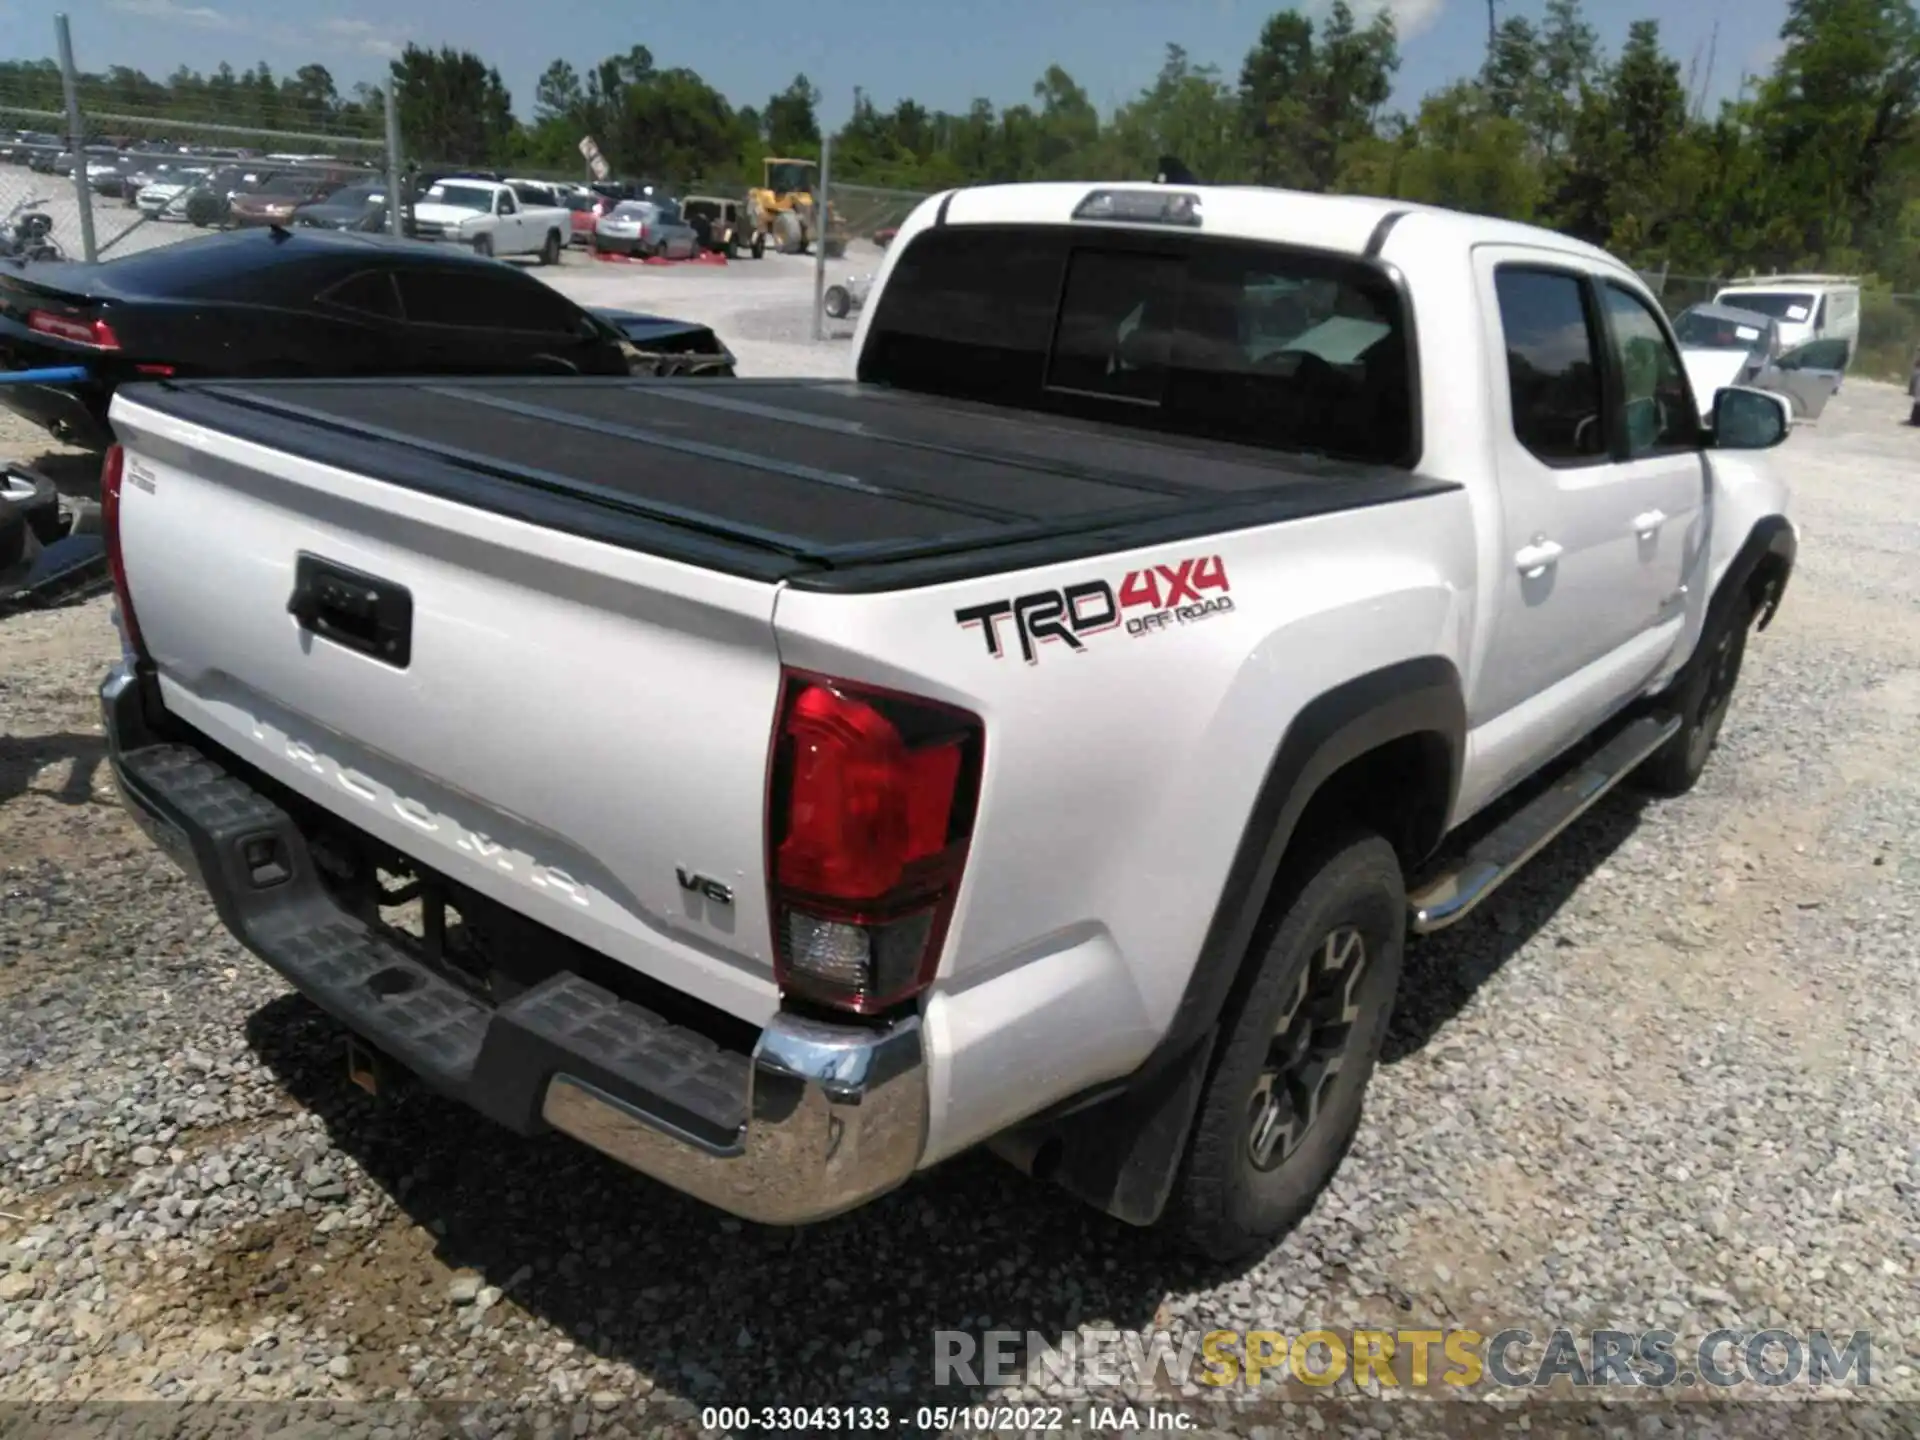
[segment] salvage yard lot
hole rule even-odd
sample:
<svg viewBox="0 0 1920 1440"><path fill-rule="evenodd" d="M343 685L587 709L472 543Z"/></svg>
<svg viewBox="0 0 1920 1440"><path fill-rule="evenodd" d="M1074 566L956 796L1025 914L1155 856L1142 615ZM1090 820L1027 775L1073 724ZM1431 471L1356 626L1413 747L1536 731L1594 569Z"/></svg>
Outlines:
<svg viewBox="0 0 1920 1440"><path fill-rule="evenodd" d="M935 1329L1173 1328L1527 1327L1872 1331L1874 1395L1920 1401L1920 997L1920 858L1920 521L1913 499L1920 441L1894 388L1851 382L1814 427L1765 459L1790 470L1804 543L1779 620L1754 642L1718 757L1691 796L1658 805L1615 794L1468 922L1413 948L1388 1049L1353 1154L1306 1224L1250 1269L1210 1272L981 1156L962 1158L856 1215L797 1233L741 1225L562 1140L523 1141L431 1096L372 1101L347 1081L340 1032L229 939L205 898L141 837L111 797L92 688L117 648L104 602L0 624L0 1399L400 1397L610 1405L643 1395L733 1404L929 1399ZM651 309L713 324L752 374L842 372L847 348L809 345L806 267L773 259L707 271L569 265L554 280L583 302ZM0 448L32 457L39 439L0 421Z"/></svg>
<svg viewBox="0 0 1920 1440"><path fill-rule="evenodd" d="M563 253L561 266L549 270L516 260L582 305L618 307L710 323L755 374L820 374L847 362L844 342L823 356L810 341L814 263L812 256L784 256L772 251L758 261L746 257L726 265L686 264L659 266L597 261L577 246ZM96 203L96 235L105 261L210 234L179 221L138 222L138 213L105 199ZM54 219L54 234L73 257L81 254L76 206L69 181L32 174L29 193L48 199L43 209ZM828 283L876 268L882 252L862 240L851 245L845 258L827 261ZM18 183L30 177L25 170L0 168L0 178ZM852 319L828 325L842 341L851 334ZM13 455L21 444L0 428L0 443ZM0 427L11 422L0 411Z"/></svg>

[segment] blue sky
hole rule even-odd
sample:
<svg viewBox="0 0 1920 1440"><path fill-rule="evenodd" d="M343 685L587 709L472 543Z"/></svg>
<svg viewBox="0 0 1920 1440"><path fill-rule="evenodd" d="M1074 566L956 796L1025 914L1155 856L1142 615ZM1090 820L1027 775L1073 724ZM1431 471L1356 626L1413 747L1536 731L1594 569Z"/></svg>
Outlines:
<svg viewBox="0 0 1920 1440"><path fill-rule="evenodd" d="M315 59L331 68L342 88L381 76L386 58L406 42L470 48L498 67L524 114L539 72L556 56L583 66L640 41L663 66L690 65L735 102L758 104L802 70L824 91L823 118L837 125L850 111L854 87L863 86L883 106L907 94L935 108L961 109L978 95L1002 104L1025 100L1044 66L1056 60L1080 81L1104 111L1149 83L1169 40L1233 76L1266 15L1283 6L1263 0L971 0L961 4L912 0L674 0L645 6L628 0L190 0L66 0L78 61L87 70L128 63L159 77L182 63L208 70L224 58L240 68L263 59L279 74ZM1717 17L1720 31L1711 88L1715 98L1733 93L1743 70L1764 70L1774 56L1785 0L1694 0L1680 7L1655 0L1587 0L1587 12L1610 48L1617 47L1632 19L1660 16L1669 51L1685 63L1704 54ZM1486 0L1351 0L1357 11L1390 7L1401 23L1403 65L1395 103L1412 109L1421 93L1477 67L1485 47ZM0 0L0 56L38 56L53 53L50 0ZM1539 16L1545 0L1498 0L1502 12ZM1315 14L1327 0L1300 0L1300 8Z"/></svg>

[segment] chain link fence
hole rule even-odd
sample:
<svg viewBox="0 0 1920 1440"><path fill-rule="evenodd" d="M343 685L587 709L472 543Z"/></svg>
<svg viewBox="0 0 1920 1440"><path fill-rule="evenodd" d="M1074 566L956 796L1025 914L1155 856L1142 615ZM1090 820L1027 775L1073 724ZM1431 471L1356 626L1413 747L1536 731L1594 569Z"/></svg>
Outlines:
<svg viewBox="0 0 1920 1440"><path fill-rule="evenodd" d="M0 254L12 252L16 233L21 236L21 249L26 249L28 231L36 226L22 224L29 215L45 215L49 229L34 248L46 254L45 246L57 247L55 253L80 257L83 253L72 181L58 172L68 147L65 117L56 111L0 104Z"/></svg>
<svg viewBox="0 0 1920 1440"><path fill-rule="evenodd" d="M354 186L378 188L386 164L383 107L313 93L311 76L274 79L263 68L237 75L229 68L163 85L125 66L94 75L73 64L63 16L49 35L63 59L0 65L0 217L0 235L15 240L17 222L28 213L44 216L45 242L73 259L113 258L221 227L285 219L296 206Z"/></svg>
<svg viewBox="0 0 1920 1440"><path fill-rule="evenodd" d="M0 64L0 250L107 259L222 228L287 221L295 214L341 228L385 229L387 176L397 172L409 201L423 184L441 176L465 174L550 182L560 202L578 210L592 205L581 168L551 173L524 167L492 172L386 153L390 124L384 97L365 89L348 99L306 72L275 79L262 67L236 75L229 67L163 84L125 66L90 74L72 63L61 19L47 37L64 59ZM885 245L926 194L841 180L828 165L829 219L823 286L828 334L850 334ZM1920 344L1920 296L1892 293L1867 283L1854 371L1868 377L1906 382ZM1640 272L1671 315L1711 299L1727 282L1723 277L1675 274L1664 268ZM716 197L736 204L751 236L755 215L748 196L762 177L724 180L661 177L665 193ZM585 241L593 225L578 215L569 239ZM766 252L779 248L769 233Z"/></svg>
<svg viewBox="0 0 1920 1440"><path fill-rule="evenodd" d="M867 294L882 257L899 226L928 195L924 192L876 187L829 180L829 212L834 222L831 232L837 254L830 252L822 297L824 336L834 339L851 338Z"/></svg>
<svg viewBox="0 0 1920 1440"><path fill-rule="evenodd" d="M1854 366L1857 372L1869 378L1888 380L1906 385L1912 377L1916 361L1920 359L1920 295L1869 290L1863 294L1860 339Z"/></svg>

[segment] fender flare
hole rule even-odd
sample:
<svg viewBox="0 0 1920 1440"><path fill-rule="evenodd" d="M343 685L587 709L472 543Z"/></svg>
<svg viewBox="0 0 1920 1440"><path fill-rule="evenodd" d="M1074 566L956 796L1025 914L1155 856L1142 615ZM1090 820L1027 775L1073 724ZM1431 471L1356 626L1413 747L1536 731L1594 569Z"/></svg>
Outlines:
<svg viewBox="0 0 1920 1440"><path fill-rule="evenodd" d="M1443 735L1448 748L1447 810L1457 795L1465 752L1466 722L1464 687L1457 667L1442 656L1425 656L1395 663L1350 680L1312 700L1295 716L1277 746L1251 810L1208 929L1170 1026L1148 1059L1127 1079L1050 1108L998 1148L1009 1158L1123 1221L1142 1226L1155 1222L1167 1203L1211 1062L1221 1016L1242 974L1279 870L1302 815L1321 787L1346 764L1393 741L1428 732Z"/></svg>
<svg viewBox="0 0 1920 1440"><path fill-rule="evenodd" d="M1749 588L1753 577L1764 563L1773 560L1781 570L1779 580L1762 599L1756 628L1765 630L1777 611L1797 558L1797 536L1791 523L1783 514L1771 514L1758 520L1728 566L1710 600L1702 633L1711 633L1710 626L1724 621L1736 599Z"/></svg>

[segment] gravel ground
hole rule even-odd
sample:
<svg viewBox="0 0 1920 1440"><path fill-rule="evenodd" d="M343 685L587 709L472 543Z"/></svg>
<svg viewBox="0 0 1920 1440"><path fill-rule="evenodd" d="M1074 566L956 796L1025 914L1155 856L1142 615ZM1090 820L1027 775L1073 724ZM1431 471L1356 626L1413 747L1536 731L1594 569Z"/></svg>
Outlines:
<svg viewBox="0 0 1920 1440"><path fill-rule="evenodd" d="M455 1400L571 1413L574 1434L635 1414L691 1424L695 1405L926 1398L935 1328L1036 1330L1342 1326L1528 1327L1873 1331L1873 1396L1909 1407L1821 1406L1821 1429L1909 1435L1920 1404L1920 1001L1916 1001L1920 707L1920 528L1909 501L1920 445L1892 388L1855 383L1777 456L1795 474L1803 556L1778 622L1754 643L1721 750L1695 794L1659 805L1620 795L1566 834L1476 919L1414 949L1387 1056L1351 1157L1307 1223L1251 1269L1207 1271L983 1157L963 1157L855 1216L798 1232L742 1226L559 1139L523 1142L431 1096L373 1102L346 1081L340 1032L228 939L203 896L139 836L110 795L91 691L116 648L105 601L0 625L0 1400ZM1400 1405L1309 1416L1308 1428L1392 1434L1461 1424L1455 1406ZM786 335L766 319L767 370L821 359ZM1806 1433L1807 1416L1773 1408L1774 1433ZM0 451L42 448L0 421ZM681 312L724 322L720 298ZM1616 1431L1655 1434L1645 1413Z"/></svg>

